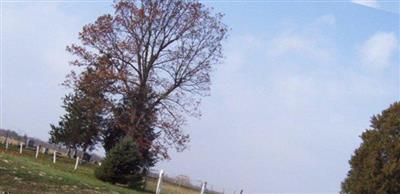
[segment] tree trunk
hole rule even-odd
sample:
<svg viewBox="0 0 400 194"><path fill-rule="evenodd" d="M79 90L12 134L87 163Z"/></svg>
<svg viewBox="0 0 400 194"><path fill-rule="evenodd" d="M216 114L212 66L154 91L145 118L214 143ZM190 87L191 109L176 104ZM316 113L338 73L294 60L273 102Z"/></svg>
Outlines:
<svg viewBox="0 0 400 194"><path fill-rule="evenodd" d="M77 149L78 148L74 147L74 151L73 158L76 158L77 156Z"/></svg>
<svg viewBox="0 0 400 194"><path fill-rule="evenodd" d="M68 157L71 158L71 147L68 147L67 154Z"/></svg>
<svg viewBox="0 0 400 194"><path fill-rule="evenodd" d="M83 148L83 157L87 152L86 153L88 146L88 145L85 145Z"/></svg>

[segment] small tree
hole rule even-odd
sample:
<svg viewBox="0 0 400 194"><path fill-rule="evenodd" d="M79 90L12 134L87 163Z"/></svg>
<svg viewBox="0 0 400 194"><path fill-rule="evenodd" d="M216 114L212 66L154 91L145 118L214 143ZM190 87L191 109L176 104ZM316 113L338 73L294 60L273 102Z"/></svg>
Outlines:
<svg viewBox="0 0 400 194"><path fill-rule="evenodd" d="M382 112L382 113L372 117L371 122L371 128L364 132L361 136L363 142L359 148L355 152L350 161L351 168L347 177L342 184L342 194L391 194L400 193L400 102L396 102L387 109Z"/></svg>
<svg viewBox="0 0 400 194"><path fill-rule="evenodd" d="M135 142L130 138L124 138L117 144L107 153L106 157L101 166L96 169L95 173L96 177L104 181L115 183L126 184L130 187L135 188L142 188L144 181L144 175L146 175L146 166L150 166L154 165L147 160L143 160L143 158Z"/></svg>
<svg viewBox="0 0 400 194"><path fill-rule="evenodd" d="M64 108L66 112L59 122L58 126L51 125L50 138L50 143L62 144L69 148L75 149L75 154L77 148L81 148L84 153L88 150L93 149L96 144L99 140L99 134L101 129L102 123L101 111L96 111L96 102L91 100L93 98L86 98L84 93L81 91L75 91L75 93L66 96L64 100Z"/></svg>
<svg viewBox="0 0 400 194"><path fill-rule="evenodd" d="M57 125L50 124L51 129L49 133L50 135L49 143L60 144L64 146L68 149L68 155L71 156L71 149L75 151L74 153L75 153L79 143L78 142L78 138L75 136L79 135L77 130L70 130L72 129L67 127L72 125L66 123L71 122L65 114L61 119Z"/></svg>

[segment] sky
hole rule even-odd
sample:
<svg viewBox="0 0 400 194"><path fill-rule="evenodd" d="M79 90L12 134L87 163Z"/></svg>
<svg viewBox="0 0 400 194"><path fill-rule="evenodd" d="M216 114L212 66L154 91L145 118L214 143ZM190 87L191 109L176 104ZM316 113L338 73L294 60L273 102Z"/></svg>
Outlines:
<svg viewBox="0 0 400 194"><path fill-rule="evenodd" d="M203 1L206 5L214 7L214 11L226 14L223 20L230 28L229 37L224 43L224 63L218 66L212 74L211 95L203 99L201 106L202 115L201 119L189 118L184 130L191 135L190 148L181 153L172 152L172 159L158 163L156 169L163 169L170 175L189 175L195 181L200 180L207 181L210 187L232 193L244 189L245 193L338 193L340 185L349 169L348 160L361 142L359 135L369 127L370 116L380 112L394 102L400 100L399 63L399 3L394 1L357 1L326 2L304 1L295 3L272 1ZM77 36L83 25L92 22L100 15L112 12L111 1L1 1L1 110L0 127L13 130L46 140L49 136L49 123L56 123L63 112L61 98L69 91L61 85L67 73L73 68L67 64L72 58L65 50L66 46L77 41Z"/></svg>

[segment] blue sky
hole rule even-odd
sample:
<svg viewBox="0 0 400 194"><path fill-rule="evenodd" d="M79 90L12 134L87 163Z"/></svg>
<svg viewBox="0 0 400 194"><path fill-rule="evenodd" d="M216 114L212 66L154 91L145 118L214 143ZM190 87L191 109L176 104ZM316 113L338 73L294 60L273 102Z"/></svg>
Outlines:
<svg viewBox="0 0 400 194"><path fill-rule="evenodd" d="M229 191L241 189L255 193L283 192L304 193L337 193L349 168L348 161L352 153L360 143L359 135L368 127L370 117L384 109L391 103L399 100L399 3L374 1L321 3L305 1L296 3L264 1L206 1L205 3L226 14L224 20L231 29L229 38L225 41L225 61L213 73L211 96L203 99L201 119L190 119L185 129L192 137L190 148L182 153L173 153L172 160L159 163L158 168L163 168L172 175L186 174L195 179L207 180L212 187ZM61 99L67 91L60 84L70 69L68 62L71 58L65 51L65 46L77 41L77 35L83 25L93 21L101 14L111 12L110 2L44 2L38 3L5 1L2 5L2 55L1 126L44 139L48 139L49 123L55 123L62 114Z"/></svg>

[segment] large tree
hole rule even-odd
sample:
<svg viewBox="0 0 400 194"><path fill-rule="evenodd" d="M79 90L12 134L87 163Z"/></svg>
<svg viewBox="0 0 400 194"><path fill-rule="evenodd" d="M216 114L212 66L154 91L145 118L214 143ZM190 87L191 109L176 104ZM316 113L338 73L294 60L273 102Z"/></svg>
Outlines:
<svg viewBox="0 0 400 194"><path fill-rule="evenodd" d="M400 193L400 102L396 102L380 114L372 117L371 122L371 129L366 130L361 136L363 141L360 147L355 152L350 161L351 168L347 177L342 184L342 194L391 194Z"/></svg>
<svg viewBox="0 0 400 194"><path fill-rule="evenodd" d="M96 21L83 27L79 35L80 44L73 44L66 49L78 58L71 63L82 68L80 73L72 72L67 82L73 86L85 87L89 90L95 88L101 88L107 111L105 118L108 122L108 128L103 134L106 149L110 149L124 136L131 136L136 142L141 152L153 152L161 158L168 158L168 148L174 148L179 151L184 150L190 137L182 129L186 116L200 116L198 106L202 96L208 95L210 83L210 71L222 60L222 42L226 36L227 28L221 21L222 14L218 13L214 14L211 9L196 1L160 0L123 0L115 3L115 14L109 14L98 17ZM90 79L81 79L87 71L91 71Z"/></svg>

